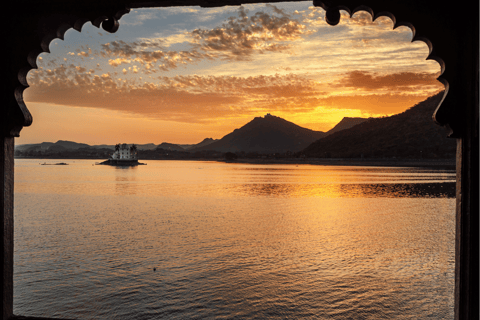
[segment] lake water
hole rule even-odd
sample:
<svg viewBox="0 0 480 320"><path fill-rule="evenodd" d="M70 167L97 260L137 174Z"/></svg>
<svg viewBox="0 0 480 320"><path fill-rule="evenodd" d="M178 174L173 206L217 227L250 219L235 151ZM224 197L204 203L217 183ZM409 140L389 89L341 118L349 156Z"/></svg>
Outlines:
<svg viewBox="0 0 480 320"><path fill-rule="evenodd" d="M15 165L15 228L14 313L20 315L94 319L452 319L454 302L454 229L455 224L454 171L419 168L344 167L340 166L239 164L192 161L143 161L148 165L129 168L95 165L95 160L47 160L17 159ZM43 163L66 162L70 165L39 165Z"/></svg>

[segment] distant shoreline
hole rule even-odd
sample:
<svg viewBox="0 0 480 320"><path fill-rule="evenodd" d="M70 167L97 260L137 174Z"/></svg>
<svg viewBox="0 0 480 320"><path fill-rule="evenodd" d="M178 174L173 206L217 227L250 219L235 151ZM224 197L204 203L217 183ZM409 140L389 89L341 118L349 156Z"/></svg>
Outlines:
<svg viewBox="0 0 480 320"><path fill-rule="evenodd" d="M302 164L319 165L342 166L368 166L391 167L422 167L439 168L456 169L456 159L336 159L314 158L279 158L247 159L247 158L232 160L228 160L216 158L178 159L166 159L138 159L147 161L150 160L162 161L166 160L171 161L212 161L228 163L263 164ZM54 158L41 158L19 157L15 157L15 159L50 160L67 160L66 158L52 159ZM102 159L85 158L83 159L76 158L68 160L102 160Z"/></svg>

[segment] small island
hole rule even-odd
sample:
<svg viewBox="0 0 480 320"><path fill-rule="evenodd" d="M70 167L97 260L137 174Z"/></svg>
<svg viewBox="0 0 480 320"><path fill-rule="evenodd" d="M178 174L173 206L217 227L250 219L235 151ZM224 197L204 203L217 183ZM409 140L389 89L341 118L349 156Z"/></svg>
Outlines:
<svg viewBox="0 0 480 320"><path fill-rule="evenodd" d="M124 144L119 144L115 145L115 151L109 159L98 164L102 165L125 166L130 166L145 165L145 163L138 163L138 153L136 145L132 144L129 148L126 143L122 143Z"/></svg>
<svg viewBox="0 0 480 320"><path fill-rule="evenodd" d="M46 163L46 162L40 165L68 165L68 163L60 162L62 163L52 163L54 164L50 163Z"/></svg>

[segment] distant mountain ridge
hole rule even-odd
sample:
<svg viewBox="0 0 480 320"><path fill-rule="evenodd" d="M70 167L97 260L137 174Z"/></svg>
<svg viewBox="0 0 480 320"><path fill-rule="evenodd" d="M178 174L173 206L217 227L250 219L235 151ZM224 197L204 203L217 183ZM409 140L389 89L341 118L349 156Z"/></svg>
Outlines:
<svg viewBox="0 0 480 320"><path fill-rule="evenodd" d="M234 130L220 139L207 138L197 144L189 145L181 145L164 142L158 145L152 144L137 145L139 150L164 150L180 152L239 152L265 154L284 153L289 151L293 153L300 153L308 157L325 158L377 158L381 157L398 158L447 158L455 155L456 143L454 139L447 139L445 130L432 121L432 116L442 97L442 92L414 106L402 113L393 116L381 118L359 118L345 117L340 122L327 132L316 131L302 127L279 117L268 114L263 117L256 117L240 128ZM45 142L38 144L19 145L15 146L16 151L27 152L59 152L73 150L101 150L105 152L114 151L114 145L100 145L92 146L82 143L60 140L55 143Z"/></svg>
<svg viewBox="0 0 480 320"><path fill-rule="evenodd" d="M303 154L308 157L325 158L378 158L392 158L455 158L456 140L447 138L445 129L433 122L432 116L436 108L442 99L443 93L441 92L399 114L383 118L373 118L347 129L333 133L316 141L303 150Z"/></svg>
<svg viewBox="0 0 480 320"><path fill-rule="evenodd" d="M24 151L37 150L41 151L52 150L60 150L77 149L85 147L92 147L87 144L74 142L71 141L59 140L55 143L51 142L44 142L37 144L28 144L15 146L16 151L17 150Z"/></svg>
<svg viewBox="0 0 480 320"><path fill-rule="evenodd" d="M302 150L313 142L326 135L326 132L316 131L301 127L293 123L279 117L268 114L263 117L257 117L240 128L236 129L219 140L212 143L206 146L192 148L191 151L198 151L211 150L221 152L246 152L269 153L284 153L288 151L295 152Z"/></svg>
<svg viewBox="0 0 480 320"><path fill-rule="evenodd" d="M235 130L221 139L206 138L197 144L176 144L164 142L158 145L152 143L144 144L137 144L138 150L150 150L161 149L173 151L187 151L191 152L200 151L211 150L223 152L237 152L242 151L247 152L270 153L283 153L287 151L297 152L303 149L311 143L320 138L335 132L349 128L368 119L360 118L351 118L345 117L333 128L327 132L317 131L301 127L282 118L268 114L264 117L257 117L242 127ZM15 145L15 149L21 151L59 152L84 148L92 148L100 150L114 150L115 145L91 145L70 141L60 140L54 143L52 142L45 142L38 144Z"/></svg>
<svg viewBox="0 0 480 320"><path fill-rule="evenodd" d="M115 145L108 145L104 144L100 145L90 145L83 143L79 143L71 141L60 140L54 143L52 142L44 142L36 144L30 144L16 145L14 150L23 151L42 151L59 152L69 150L77 150L83 148L105 149L109 149L113 151L115 149ZM153 150L160 147L169 150L183 150L188 148L181 147L182 145L173 144L164 142L164 143L157 145L153 143L143 144L136 144L138 150ZM207 145L215 140L211 138L206 138L201 142L197 144L187 145L191 147ZM133 144L128 144L126 145L130 146Z"/></svg>

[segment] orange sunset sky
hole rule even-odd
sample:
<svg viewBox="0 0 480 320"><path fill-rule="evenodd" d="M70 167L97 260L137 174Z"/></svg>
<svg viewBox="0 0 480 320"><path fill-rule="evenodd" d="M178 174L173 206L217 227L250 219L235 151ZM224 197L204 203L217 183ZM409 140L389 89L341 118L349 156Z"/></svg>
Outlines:
<svg viewBox="0 0 480 320"><path fill-rule="evenodd" d="M292 3L260 4L215 8L183 7L136 9L121 18L119 31L111 34L86 23L81 32L68 30L64 40L56 39L50 44L50 53L43 53L37 59L39 68L30 71L27 78L30 86L24 93L25 102L33 116L33 124L23 129L15 144L39 143L46 141L69 140L88 144L143 143L197 143L208 137L220 138L256 117L270 113L309 129L327 131L344 117L377 117L399 113L443 89L443 85L436 80L441 70L436 61L426 60L428 49L424 42L412 42L412 31L406 27L393 28L393 22L384 16L373 22L369 14L361 11L350 18L345 11L338 26L330 26L325 21L325 10L311 6L311 2Z"/></svg>

